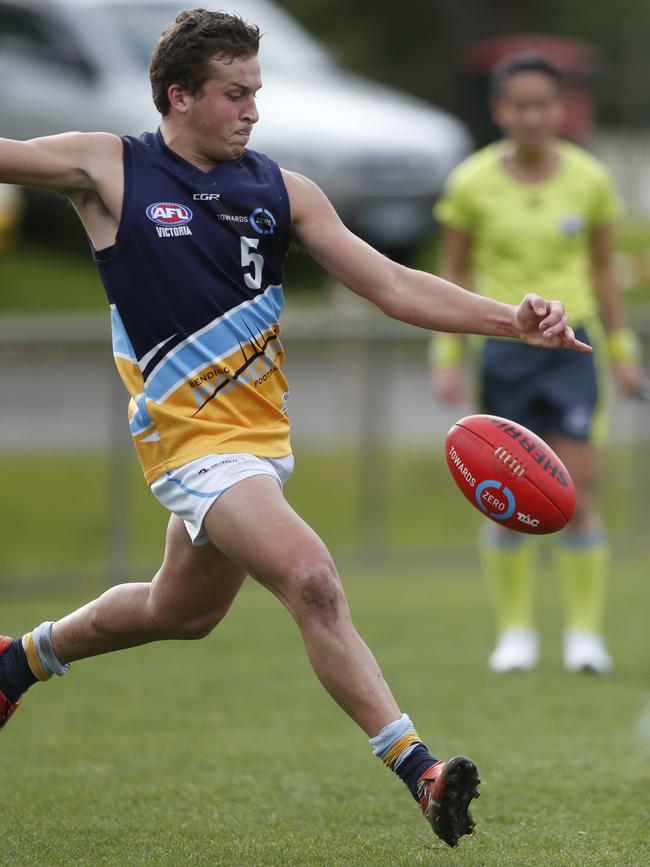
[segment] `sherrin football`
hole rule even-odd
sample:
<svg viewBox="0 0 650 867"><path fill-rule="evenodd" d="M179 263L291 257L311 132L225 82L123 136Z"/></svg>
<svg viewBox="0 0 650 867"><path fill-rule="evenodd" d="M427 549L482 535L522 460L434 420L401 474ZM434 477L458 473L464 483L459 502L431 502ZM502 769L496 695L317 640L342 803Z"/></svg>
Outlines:
<svg viewBox="0 0 650 867"><path fill-rule="evenodd" d="M535 534L548 534L562 529L572 517L575 507L575 488L569 472L555 453L541 438L525 427L500 417L476 414L462 418L451 428L446 438L446 460L456 484L467 499L483 514L497 523L516 531Z"/></svg>

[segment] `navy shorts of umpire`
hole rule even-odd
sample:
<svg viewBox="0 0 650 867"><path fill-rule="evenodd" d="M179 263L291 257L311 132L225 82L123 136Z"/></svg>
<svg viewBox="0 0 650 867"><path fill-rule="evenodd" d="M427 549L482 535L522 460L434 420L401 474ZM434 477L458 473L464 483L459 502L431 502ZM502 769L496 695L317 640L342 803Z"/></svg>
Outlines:
<svg viewBox="0 0 650 867"><path fill-rule="evenodd" d="M599 389L593 354L576 352L569 349L545 349L518 342L491 338L485 340L479 358L479 396L482 412L510 419L542 435L549 432L560 434L576 440L589 440L593 417L598 407ZM590 343L585 328L578 328L575 335L579 340Z"/></svg>

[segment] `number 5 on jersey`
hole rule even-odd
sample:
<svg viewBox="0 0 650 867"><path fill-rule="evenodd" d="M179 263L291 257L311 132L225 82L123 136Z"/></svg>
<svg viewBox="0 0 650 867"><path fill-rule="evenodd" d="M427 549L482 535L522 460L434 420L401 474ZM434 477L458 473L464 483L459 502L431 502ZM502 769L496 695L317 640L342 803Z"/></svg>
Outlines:
<svg viewBox="0 0 650 867"><path fill-rule="evenodd" d="M262 278L262 273L264 262L263 256L260 253L254 252L257 248L260 240L245 237L241 237L241 243L240 247L242 268L245 269L249 266L252 266L252 272L244 272L244 278L245 284L249 289L258 290L261 288Z"/></svg>

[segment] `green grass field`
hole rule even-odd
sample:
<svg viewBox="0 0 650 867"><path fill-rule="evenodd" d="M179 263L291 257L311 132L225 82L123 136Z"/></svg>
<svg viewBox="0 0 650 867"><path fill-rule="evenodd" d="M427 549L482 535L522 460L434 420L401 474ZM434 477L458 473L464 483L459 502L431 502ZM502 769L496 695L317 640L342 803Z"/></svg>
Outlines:
<svg viewBox="0 0 650 867"><path fill-rule="evenodd" d="M476 760L484 782L475 810L479 833L452 852L436 842L404 786L372 757L365 738L323 692L309 669L295 626L277 601L250 581L223 624L204 642L159 644L76 664L65 679L34 687L0 739L4 788L1 865L229 865L346 865L564 865L644 865L650 862L647 828L650 740L648 539L632 525L635 509L630 486L633 455L617 451L608 456L606 502L617 554L606 629L618 671L603 680L563 673L560 655L561 623L557 588L545 555L537 589L544 652L540 669L529 675L490 675L484 665L492 640L491 619L471 544L479 518L449 485L445 468L426 455L392 455L384 553L372 568L351 555L358 532L358 481L352 456L302 455L287 494L338 552L357 627L375 652L393 689L432 751L444 757L466 752ZM76 607L101 587L101 548L105 531L108 466L100 457L58 456L3 459L3 556L20 582L0 578L3 630L14 635ZM138 574L159 553L164 516L134 473ZM73 582L37 578L42 569L60 575L71 562L82 568ZM327 478L328 497L313 496ZM56 492L56 509L42 492ZM85 495L79 498L78 480L85 480ZM49 597L38 593L50 582Z"/></svg>
<svg viewBox="0 0 650 867"><path fill-rule="evenodd" d="M75 664L66 679L34 687L2 736L3 800L2 865L344 865L567 865L642 865L648 863L647 812L650 744L650 688L648 684L647 567L620 564L609 616L611 646L618 663L617 674L603 679L565 674L560 668L560 626L554 584L546 575L540 583L540 609L544 639L542 667L532 675L490 676L483 666L492 638L483 591L468 562L459 559L454 569L355 571L345 579L358 627L373 648L402 706L410 713L430 748L443 756L465 751L476 760L484 781L475 811L479 833L452 853L434 840L404 786L371 757L365 738L320 689L307 665L295 627L279 604L255 584L246 585L230 614L212 636L201 642L160 644ZM2 629L18 633L45 618L57 618L81 600L74 598L11 601L3 604Z"/></svg>

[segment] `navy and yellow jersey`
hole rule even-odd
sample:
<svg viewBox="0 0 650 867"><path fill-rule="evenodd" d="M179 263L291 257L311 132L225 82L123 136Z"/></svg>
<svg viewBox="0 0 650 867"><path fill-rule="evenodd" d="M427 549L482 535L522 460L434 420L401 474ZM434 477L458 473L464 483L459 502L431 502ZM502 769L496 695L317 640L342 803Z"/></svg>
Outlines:
<svg viewBox="0 0 650 867"><path fill-rule="evenodd" d="M588 322L598 311L593 289L590 255L590 234L595 227L612 221L618 214L619 202L606 169L600 161L576 146L564 141L556 142L560 159L558 169L546 180L535 183L523 183L512 176L504 166L505 143L501 141L485 147L461 163L450 176L445 193L436 205L435 214L440 222L470 233L472 237L472 268L478 292L503 302L517 305L526 291L562 301L573 324Z"/></svg>
<svg viewBox="0 0 650 867"><path fill-rule="evenodd" d="M280 338L279 317L284 305L282 279L290 226L289 198L278 165L266 156L247 149L242 155L205 173L169 149L158 131L138 138L123 136L124 202L115 245L93 253L111 306L114 359L130 395L129 418L131 431L148 483L165 473L205 454L222 452L251 453L266 457L281 457L290 453L287 383L281 370L284 354Z"/></svg>

